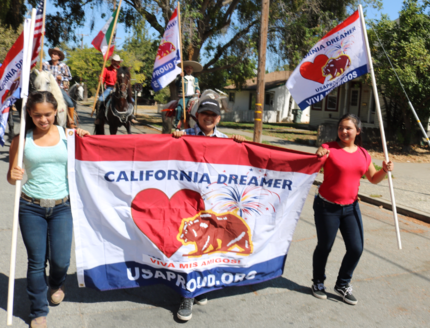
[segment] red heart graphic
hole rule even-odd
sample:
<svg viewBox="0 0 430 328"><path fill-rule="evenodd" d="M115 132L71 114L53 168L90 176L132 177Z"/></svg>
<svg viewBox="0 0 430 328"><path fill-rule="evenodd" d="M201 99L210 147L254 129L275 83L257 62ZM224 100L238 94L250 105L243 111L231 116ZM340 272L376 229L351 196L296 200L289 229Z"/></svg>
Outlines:
<svg viewBox="0 0 430 328"><path fill-rule="evenodd" d="M182 219L195 216L196 214L205 209L205 204L200 194L194 191L186 189L180 190L173 195L170 200L165 193L157 189L145 189L138 193L132 202L131 207L131 211L133 219L138 228L169 258L182 246L181 242L176 239Z"/></svg>
<svg viewBox="0 0 430 328"><path fill-rule="evenodd" d="M302 76L306 79L314 81L323 84L326 78L323 74L322 68L326 65L329 59L326 55L318 55L315 59L313 63L309 62L304 62L300 67L300 72Z"/></svg>

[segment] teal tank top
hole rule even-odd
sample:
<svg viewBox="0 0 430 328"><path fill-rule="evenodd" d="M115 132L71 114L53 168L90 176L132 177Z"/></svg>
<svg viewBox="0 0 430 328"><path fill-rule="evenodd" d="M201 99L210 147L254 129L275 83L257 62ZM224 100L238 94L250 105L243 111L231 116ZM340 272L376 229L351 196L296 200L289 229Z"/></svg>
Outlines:
<svg viewBox="0 0 430 328"><path fill-rule="evenodd" d="M23 161L28 178L27 182L23 185L22 190L27 196L39 199L61 199L65 197L69 194L69 190L67 176L67 141L64 128L57 126L60 135L60 139L57 145L48 147L41 147L36 145L33 140L33 131L28 131L26 136Z"/></svg>

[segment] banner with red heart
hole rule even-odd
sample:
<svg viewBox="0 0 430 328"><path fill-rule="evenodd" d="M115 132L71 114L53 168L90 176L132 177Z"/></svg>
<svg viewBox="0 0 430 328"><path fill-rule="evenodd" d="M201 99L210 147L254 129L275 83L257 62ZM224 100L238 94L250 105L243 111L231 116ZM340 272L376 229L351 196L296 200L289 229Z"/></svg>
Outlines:
<svg viewBox="0 0 430 328"><path fill-rule="evenodd" d="M323 67L325 66L329 59L326 55L318 55L315 59L313 63L311 62L304 62L300 67L300 72L302 76L306 79L314 81L323 85L326 78L323 74Z"/></svg>
<svg viewBox="0 0 430 328"><path fill-rule="evenodd" d="M132 217L136 225L159 249L164 254L169 258L183 245L176 237L183 218L193 217L201 211L205 210L205 204L199 193L188 189L183 189L178 191L169 199L167 195L161 190L152 188L140 191L133 200L131 206Z"/></svg>

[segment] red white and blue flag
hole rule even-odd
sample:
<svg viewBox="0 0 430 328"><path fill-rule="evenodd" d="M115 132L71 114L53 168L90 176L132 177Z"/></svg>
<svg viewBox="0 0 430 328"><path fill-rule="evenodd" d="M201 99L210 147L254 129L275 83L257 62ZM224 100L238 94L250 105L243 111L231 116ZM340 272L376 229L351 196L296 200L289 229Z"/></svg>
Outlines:
<svg viewBox="0 0 430 328"><path fill-rule="evenodd" d="M24 38L24 33L23 31L7 54L5 59L0 68L0 144L4 146L4 136L10 108L15 102L17 98L15 95L20 86L21 80L21 72L23 64Z"/></svg>
<svg viewBox="0 0 430 328"><path fill-rule="evenodd" d="M169 286L185 297L192 297L220 288L259 283L282 275L287 254L295 228L310 188L325 159L310 154L251 143L237 143L230 139L187 136L177 139L164 135L115 136L115 142L108 136L77 137L71 130L68 137L69 160L68 168L76 250L77 272L79 286L106 290L135 287L161 283Z"/></svg>
<svg viewBox="0 0 430 328"><path fill-rule="evenodd" d="M44 33L43 19L44 7L45 0L40 0L36 8L35 26L34 33L33 46L31 64L31 68L33 68L36 64L40 53L41 45L42 33Z"/></svg>
<svg viewBox="0 0 430 328"><path fill-rule="evenodd" d="M369 72L364 35L365 31L362 25L359 11L356 11L343 22L329 32L312 48L292 74L287 82L287 87L295 101L302 110L314 104L319 102L333 90L343 84Z"/></svg>
<svg viewBox="0 0 430 328"><path fill-rule="evenodd" d="M154 91L158 91L164 88L170 83L181 73L181 69L177 66L181 61L180 51L181 52L180 44L178 12L176 7L168 23L159 47L156 56L152 78L151 85Z"/></svg>

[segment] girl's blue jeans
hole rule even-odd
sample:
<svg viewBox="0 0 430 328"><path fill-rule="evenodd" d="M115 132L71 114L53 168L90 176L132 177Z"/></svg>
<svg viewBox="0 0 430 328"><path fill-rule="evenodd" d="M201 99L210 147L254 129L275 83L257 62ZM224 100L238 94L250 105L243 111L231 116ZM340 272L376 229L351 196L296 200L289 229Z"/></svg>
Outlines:
<svg viewBox="0 0 430 328"><path fill-rule="evenodd" d="M23 199L20 199L19 220L21 232L28 256L27 283L27 292L31 302L31 308L30 319L48 315L49 310L48 305L47 292L48 286L46 276L46 269L48 259L49 261L49 286L54 289L58 289L64 283L70 262L73 225L70 205L69 200L61 204L50 208L44 208Z"/></svg>
<svg viewBox="0 0 430 328"><path fill-rule="evenodd" d="M325 201L316 195L313 206L316 230L318 242L313 255L313 283L323 283L326 278L325 269L328 257L334 243L338 230L340 230L342 236L346 247L346 253L342 261L336 283L337 286L344 286L349 283L363 251L363 228L361 212L357 201L350 205L344 206L329 203Z"/></svg>

